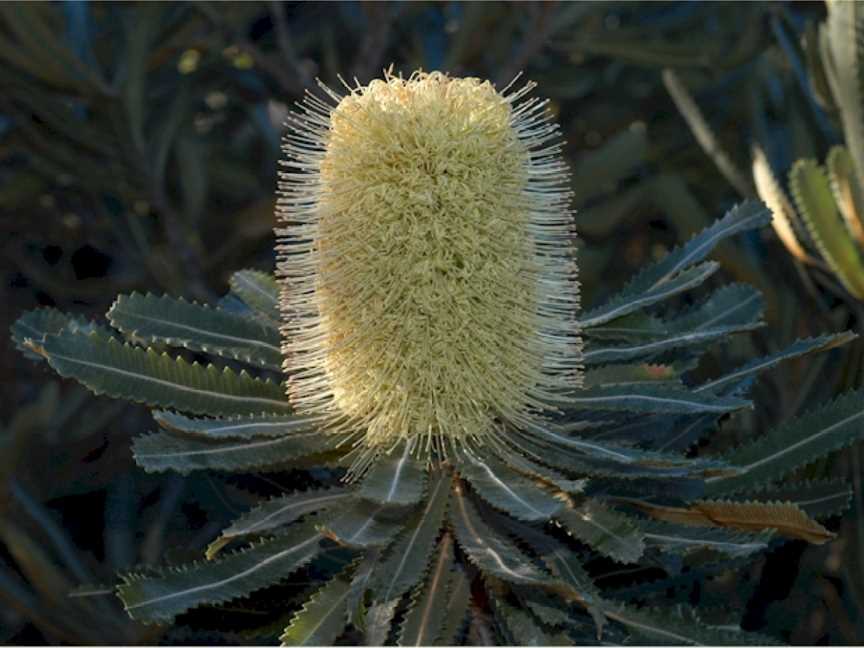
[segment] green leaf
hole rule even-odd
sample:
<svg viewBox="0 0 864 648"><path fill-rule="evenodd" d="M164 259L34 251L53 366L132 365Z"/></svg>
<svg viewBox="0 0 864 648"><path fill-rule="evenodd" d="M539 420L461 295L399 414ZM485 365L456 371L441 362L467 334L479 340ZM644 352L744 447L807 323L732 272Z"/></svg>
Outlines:
<svg viewBox="0 0 864 648"><path fill-rule="evenodd" d="M551 579L532 564L531 560L509 541L497 534L481 519L474 506L458 487L454 495L449 516L454 528L457 540L471 562L484 572L508 582L519 584L551 585Z"/></svg>
<svg viewBox="0 0 864 648"><path fill-rule="evenodd" d="M682 616L682 611L672 612L655 608L649 609L620 604L609 603L604 608L604 612L608 618L625 626L632 633L647 640L649 644L693 645L779 645L766 636L725 627L714 627L706 624L697 618Z"/></svg>
<svg viewBox="0 0 864 648"><path fill-rule="evenodd" d="M617 319L658 303L675 295L699 286L719 269L719 265L715 262L705 262L690 268L684 269L671 279L652 286L632 296L627 288L604 305L593 309L584 314L577 324L580 329L588 329Z"/></svg>
<svg viewBox="0 0 864 648"><path fill-rule="evenodd" d="M204 366L156 352L125 344L96 332L88 334L71 331L67 328L56 335L50 335L31 348L47 359L50 365L62 376L76 379L95 393L188 412L211 415L232 415L268 412L289 413L291 408L279 384L254 378L243 372L238 374L227 368L220 370L212 365Z"/></svg>
<svg viewBox="0 0 864 648"><path fill-rule="evenodd" d="M628 283L625 288L602 307L596 308L583 315L580 323L582 328L595 326L617 318L699 284L716 269L716 264L706 263L688 270L692 266L702 261L720 241L738 233L763 226L770 222L772 213L762 204L755 201L746 201L733 208L722 218L695 236L683 246L676 248L660 261L647 267Z"/></svg>
<svg viewBox="0 0 864 648"><path fill-rule="evenodd" d="M805 221L814 243L843 286L856 298L864 298L864 264L861 253L842 220L832 194L828 178L822 168L813 160L798 160L790 171L790 187L799 211Z"/></svg>
<svg viewBox="0 0 864 648"><path fill-rule="evenodd" d="M305 605L293 617L280 638L282 646L323 646L332 645L336 639L344 630L348 621L347 599L350 588L350 582L342 576L336 576L315 593Z"/></svg>
<svg viewBox="0 0 864 648"><path fill-rule="evenodd" d="M764 312L764 299L758 290L747 284L729 284L717 290L706 300L697 306L689 309L667 324L670 330L678 332L704 332L717 329L746 330L750 327L761 326Z"/></svg>
<svg viewBox="0 0 864 648"><path fill-rule="evenodd" d="M857 338L857 334L846 331L840 333L796 340L793 344L778 352L750 361L741 367L721 377L702 384L694 388L694 392L716 392L722 389L722 393L727 392L725 388L747 377L771 368L783 361L816 352L826 351L847 343Z"/></svg>
<svg viewBox="0 0 864 648"><path fill-rule="evenodd" d="M286 415L258 415L223 418L191 418L165 410L153 411L153 417L161 427L173 431L214 440L235 439L249 439L257 437L279 437L314 430L318 422L317 418Z"/></svg>
<svg viewBox="0 0 864 648"><path fill-rule="evenodd" d="M323 528L323 534L342 545L354 548L380 547L388 544L404 525L386 514L386 507L384 507L361 500L353 502L342 509Z"/></svg>
<svg viewBox="0 0 864 648"><path fill-rule="evenodd" d="M360 496L378 503L382 505L403 506L413 505L420 501L426 481L427 471L409 454L409 445L403 443L387 456L379 457L362 481L359 491Z"/></svg>
<svg viewBox="0 0 864 648"><path fill-rule="evenodd" d="M494 507L522 520L530 521L547 520L564 507L563 502L537 487L536 483L511 469L502 462L488 457L485 461L466 453L460 457L457 469L461 475L469 481L474 491Z"/></svg>
<svg viewBox="0 0 864 648"><path fill-rule="evenodd" d="M818 519L840 514L848 508L853 495L850 485L841 480L828 479L786 483L778 485L769 485L756 492L749 492L745 495L732 497L732 499L766 502L790 502L806 513L809 517Z"/></svg>
<svg viewBox="0 0 864 648"><path fill-rule="evenodd" d="M460 579L468 581L454 563L453 545L452 536L445 534L433 553L434 561L431 571L425 583L412 594L410 605L400 630L398 646L432 646L442 635L451 601L450 596ZM465 600L467 613L467 598L463 592L462 596Z"/></svg>
<svg viewBox="0 0 864 648"><path fill-rule="evenodd" d="M257 544L244 551L232 554L218 561L181 567L155 578L141 578L126 576L124 584L118 585L118 592L130 616L136 620L146 622L169 622L177 615L199 605L220 603L246 596L252 592L287 578L317 555L322 535L308 523L294 529L284 536Z"/></svg>
<svg viewBox="0 0 864 648"><path fill-rule="evenodd" d="M568 532L600 553L618 562L625 563L635 563L642 556L645 547L643 537L638 527L630 518L619 512L610 510L596 500L590 500L579 506L560 513L557 518Z"/></svg>
<svg viewBox="0 0 864 648"><path fill-rule="evenodd" d="M494 599L493 604L496 616L503 619L509 634L513 640L513 644L519 646L551 646L572 645L572 642L566 634L559 632L551 635L540 625L534 619L529 613L505 603L499 599Z"/></svg>
<svg viewBox="0 0 864 648"><path fill-rule="evenodd" d="M640 523L646 545L650 547L656 547L663 551L685 554L700 549L708 549L732 556L743 556L767 550L773 533L750 534L719 528L689 526L652 521Z"/></svg>
<svg viewBox="0 0 864 648"><path fill-rule="evenodd" d="M220 537L208 547L207 558L211 559L222 547L233 539L252 534L266 534L291 523L304 515L326 510L352 496L354 492L343 488L331 488L301 492L271 499L254 507L235 521L221 533Z"/></svg>
<svg viewBox="0 0 864 648"><path fill-rule="evenodd" d="M454 566L448 575L449 580L447 587L448 594L446 598L444 611L445 619L443 626L434 645L443 646L460 645L462 636L468 615L471 598L471 583L461 566Z"/></svg>
<svg viewBox="0 0 864 648"><path fill-rule="evenodd" d="M735 449L723 458L730 463L739 467L739 473L735 475L713 477L706 480L706 492L709 497L749 489L779 478L801 466L808 464L825 455L864 437L864 392L854 391L839 397L832 402L772 430L754 442Z"/></svg>
<svg viewBox="0 0 864 648"><path fill-rule="evenodd" d="M280 323L279 300L279 290L277 282L272 275L252 270L243 270L233 274L230 279L231 292L252 309L261 321L277 329Z"/></svg>
<svg viewBox="0 0 864 648"><path fill-rule="evenodd" d="M278 331L236 313L165 296L132 294L118 296L107 315L110 322L132 340L141 341L147 344L160 343L229 358L277 372L281 371L282 358Z"/></svg>
<svg viewBox="0 0 864 648"><path fill-rule="evenodd" d="M733 397L722 397L697 393L660 384L644 383L646 384L614 385L579 390L568 396L568 405L574 409L585 410L626 411L645 413L675 413L684 414L707 413L724 413L752 406L749 401Z"/></svg>
<svg viewBox="0 0 864 648"><path fill-rule="evenodd" d="M848 150L841 146L833 146L826 159L826 165L834 198L849 233L855 240L860 250L864 247L864 192L864 188L859 184L854 167L853 160Z"/></svg>
<svg viewBox="0 0 864 648"><path fill-rule="evenodd" d="M28 312L17 319L10 328L13 341L16 347L32 360L41 360L45 358L31 350L31 346L26 345L25 341L29 340L33 343L41 344L48 335L56 335L66 328L77 331L84 332L99 330L109 337L111 332L104 328L92 322L65 314L55 308L40 308Z"/></svg>
<svg viewBox="0 0 864 648"><path fill-rule="evenodd" d="M278 438L219 442L161 432L137 437L133 443L133 455L136 462L148 472L175 471L185 474L197 470L248 470L277 465L332 449L339 442L336 437L313 431Z"/></svg>
<svg viewBox="0 0 864 648"><path fill-rule="evenodd" d="M421 579L427 568L449 501L451 476L443 471L438 473L431 483L424 507L420 509L410 518L402 535L391 545L387 558L381 562L372 580L373 599L379 601L391 601L410 589Z"/></svg>

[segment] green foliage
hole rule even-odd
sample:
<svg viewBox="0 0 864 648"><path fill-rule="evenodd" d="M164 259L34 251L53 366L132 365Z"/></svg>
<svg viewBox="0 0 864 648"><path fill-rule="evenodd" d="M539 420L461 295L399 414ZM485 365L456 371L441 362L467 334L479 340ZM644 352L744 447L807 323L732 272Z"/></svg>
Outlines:
<svg viewBox="0 0 864 648"><path fill-rule="evenodd" d="M749 560L791 536L822 543L832 535L814 519L839 512L848 502L849 488L837 481L776 482L807 464L864 436L864 395L853 392L724 455L692 456L680 452L715 429L719 416L752 406L744 397L755 375L786 359L841 346L855 337L847 333L804 339L712 380L697 382L688 374L712 343L760 325L762 303L757 292L741 284L717 290L689 309L657 308L660 302L705 281L715 267L704 258L721 239L766 223L766 209L748 202L643 272L603 305L588 310L581 323L587 343L588 387L567 395L564 407L541 426L501 430L496 447L426 466L400 446L374 460L365 475L344 484L344 460L352 451L351 437L320 428L312 417L294 417L280 385L245 373L187 362L155 350L152 345L194 350L222 362L240 360L261 374L277 365L265 359L277 344L272 324L274 291L263 274L237 273L221 309L145 295L119 298L108 316L115 331L45 311L24 316L12 332L20 346L38 352L59 373L78 379L94 391L150 404L161 431L134 440L134 459L147 471L314 469L316 487L284 494L256 505L222 531L206 551L207 562L171 570L127 575L117 590L134 619L165 622L193 608L248 597L308 566L319 587L294 608L280 639L287 645L333 643L347 631L364 632L368 641L412 645L461 642L466 618L476 630L481 617L473 591L484 588L492 627L502 638L539 644L636 640L677 643L761 643L764 638L709 624L652 596L662 585L640 585L629 598L652 606L624 605L595 582L595 558L633 565L651 564L674 580L682 564L691 583L709 579L719 559ZM242 539L254 539L249 547L224 555L224 546ZM354 559L330 559L333 550Z"/></svg>

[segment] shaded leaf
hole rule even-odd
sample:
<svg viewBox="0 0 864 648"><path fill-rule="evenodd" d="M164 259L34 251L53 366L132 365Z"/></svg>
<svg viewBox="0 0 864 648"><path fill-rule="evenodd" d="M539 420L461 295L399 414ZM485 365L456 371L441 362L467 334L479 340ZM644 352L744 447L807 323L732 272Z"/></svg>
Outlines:
<svg viewBox="0 0 864 648"><path fill-rule="evenodd" d="M767 550L771 537L771 533L749 534L731 531L722 528L706 527L696 527L658 522L640 523L646 545L650 547L656 547L663 551L685 553L700 549L708 549L733 556L742 556Z"/></svg>
<svg viewBox="0 0 864 648"><path fill-rule="evenodd" d="M288 413L291 407L278 384L253 378L244 372L238 374L227 368L220 370L212 365L204 366L149 349L141 349L95 332L88 334L63 329L59 334L47 336L42 342L31 347L36 352L45 357L51 366L62 376L76 379L95 393L188 412L212 415L231 415L269 412Z"/></svg>
<svg viewBox="0 0 864 648"><path fill-rule="evenodd" d="M311 560L318 553L321 534L309 524L294 529L284 536L257 544L244 551L232 554L218 561L182 567L154 578L125 577L125 582L118 587L118 593L131 617L144 622L170 621L177 615L199 605L220 603L248 595L252 592L284 579Z"/></svg>
<svg viewBox="0 0 864 648"><path fill-rule="evenodd" d="M359 548L378 547L388 544L393 537L400 531L404 524L388 518L384 513L384 507L361 501L350 504L341 510L323 527L322 532L328 537L342 545Z"/></svg>
<svg viewBox="0 0 864 648"><path fill-rule="evenodd" d="M271 326L278 328L280 320L279 305L279 292L278 285L272 275L252 270L244 270L233 273L230 279L231 292L254 310L260 320Z"/></svg>
<svg viewBox="0 0 864 648"><path fill-rule="evenodd" d="M119 296L106 315L111 323L129 338L147 343L161 343L230 358L243 362L275 371L281 371L282 359L278 331L236 313L165 296L133 294Z"/></svg>
<svg viewBox="0 0 864 648"><path fill-rule="evenodd" d="M341 575L333 578L313 595L293 617L280 637L282 646L321 646L332 645L337 637L342 633L348 623L347 606L347 599L350 588L350 582Z"/></svg>
<svg viewBox="0 0 864 648"><path fill-rule="evenodd" d="M258 437L281 437L315 429L318 423L317 418L288 415L256 415L225 418L191 418L166 410L153 411L153 418L165 429L214 440L235 439L248 439Z"/></svg>
<svg viewBox="0 0 864 648"><path fill-rule="evenodd" d="M421 499L426 481L427 471L409 454L409 445L403 444L388 455L378 458L361 483L359 491L360 496L383 505L400 505L404 506L415 504Z"/></svg>
<svg viewBox="0 0 864 648"><path fill-rule="evenodd" d="M600 553L620 563L635 563L644 552L644 543L641 532L635 523L624 514L611 510L595 500L590 500L579 506L562 512L557 517L563 526L569 533Z"/></svg>

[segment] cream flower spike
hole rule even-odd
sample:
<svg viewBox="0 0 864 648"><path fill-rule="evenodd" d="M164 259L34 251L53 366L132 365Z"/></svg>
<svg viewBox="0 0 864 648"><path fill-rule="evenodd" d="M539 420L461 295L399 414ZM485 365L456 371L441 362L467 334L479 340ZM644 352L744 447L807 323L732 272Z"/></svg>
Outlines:
<svg viewBox="0 0 864 648"><path fill-rule="evenodd" d="M356 447L350 475L362 474L375 459L405 442L411 454L433 462L459 452L500 446L497 431L503 426L535 426L581 384L581 341L576 325L579 295L567 166L561 157L560 131L540 99L523 99L537 84L499 91L489 82L474 78L455 78L439 72L415 72L407 79L385 72L384 78L351 88L344 97L318 82L327 100L309 94L289 118L279 187L277 245L281 298L284 368L289 377L288 394L298 413L322 418L328 432L346 434Z"/></svg>

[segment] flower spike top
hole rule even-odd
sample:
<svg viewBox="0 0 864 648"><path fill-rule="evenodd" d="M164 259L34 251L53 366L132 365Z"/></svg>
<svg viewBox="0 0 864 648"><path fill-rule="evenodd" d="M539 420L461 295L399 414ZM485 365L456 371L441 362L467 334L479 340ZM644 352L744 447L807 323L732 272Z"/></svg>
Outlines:
<svg viewBox="0 0 864 648"><path fill-rule="evenodd" d="M544 101L525 97L535 84L498 92L489 81L416 71L407 79L390 74L341 95L321 84L326 100L309 94L289 120L280 184L277 273L281 282L283 349L289 396L298 413L320 417L332 433L349 435L356 447L351 473L361 474L376 457L404 444L408 451L431 461L497 444L500 426L531 427L566 400L566 393L581 384L581 343L575 320L579 297L567 168L560 156L559 126L551 121Z"/></svg>

